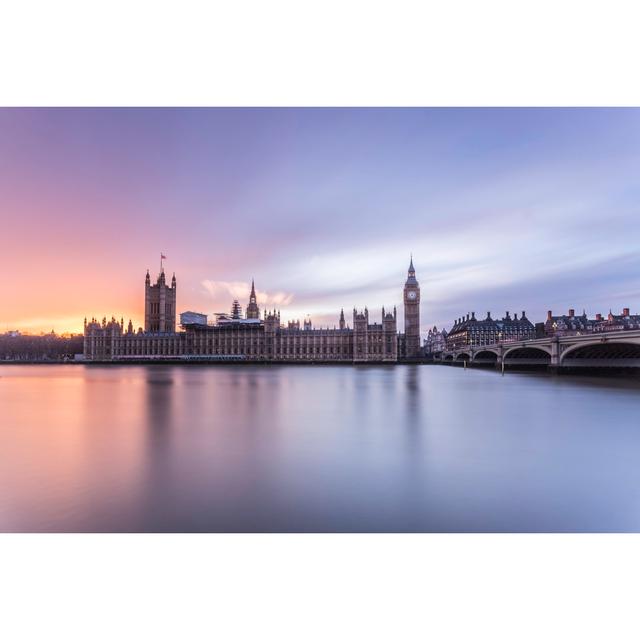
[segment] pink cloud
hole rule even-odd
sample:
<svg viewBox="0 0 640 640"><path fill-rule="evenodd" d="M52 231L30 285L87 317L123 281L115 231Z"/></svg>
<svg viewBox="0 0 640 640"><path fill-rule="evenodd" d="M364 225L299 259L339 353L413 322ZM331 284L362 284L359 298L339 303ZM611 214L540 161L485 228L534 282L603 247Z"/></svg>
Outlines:
<svg viewBox="0 0 640 640"><path fill-rule="evenodd" d="M207 279L201 282L202 286L207 291L216 302L227 301L234 299L238 299L243 304L248 300L251 289L251 284L246 282L236 281L216 281ZM256 294L257 300L259 305L273 305L279 307L286 307L294 300L294 294L281 291L270 293L257 289Z"/></svg>

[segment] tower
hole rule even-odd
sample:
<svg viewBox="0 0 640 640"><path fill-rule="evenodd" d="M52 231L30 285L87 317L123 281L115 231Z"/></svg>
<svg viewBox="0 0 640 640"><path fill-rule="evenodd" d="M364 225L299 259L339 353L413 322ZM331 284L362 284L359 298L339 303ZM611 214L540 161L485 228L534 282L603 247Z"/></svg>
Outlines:
<svg viewBox="0 0 640 640"><path fill-rule="evenodd" d="M240 320L242 316L241 306L240 305L237 299L233 301L231 311L231 318L234 320Z"/></svg>
<svg viewBox="0 0 640 640"><path fill-rule="evenodd" d="M339 326L340 330L344 330L346 326L345 320L344 311L342 308L341 311L339 321Z"/></svg>
<svg viewBox="0 0 640 640"><path fill-rule="evenodd" d="M369 339L368 341L369 325L368 310L365 306L364 312L358 312L354 307L353 314L353 346L354 362L367 361L369 353Z"/></svg>
<svg viewBox="0 0 640 640"><path fill-rule="evenodd" d="M259 308L257 304L257 300L256 296L254 282L252 278L252 284L251 291L249 299L249 303L246 309L246 319L260 319Z"/></svg>
<svg viewBox="0 0 640 640"><path fill-rule="evenodd" d="M415 271L411 257L410 265L408 271L408 276L404 288L404 320L405 328L406 356L410 358L418 357L420 349L420 288L415 276Z"/></svg>
<svg viewBox="0 0 640 640"><path fill-rule="evenodd" d="M398 344L396 326L396 318L395 307L393 314L390 312L385 313L384 306L382 312L383 338L382 360L387 361L397 361L398 351Z"/></svg>
<svg viewBox="0 0 640 640"><path fill-rule="evenodd" d="M177 288L175 274L172 276L171 287L166 284L164 269L162 268L157 280L157 284L151 285L148 269L145 279L145 332L164 332L171 333L175 332L176 320L176 294Z"/></svg>

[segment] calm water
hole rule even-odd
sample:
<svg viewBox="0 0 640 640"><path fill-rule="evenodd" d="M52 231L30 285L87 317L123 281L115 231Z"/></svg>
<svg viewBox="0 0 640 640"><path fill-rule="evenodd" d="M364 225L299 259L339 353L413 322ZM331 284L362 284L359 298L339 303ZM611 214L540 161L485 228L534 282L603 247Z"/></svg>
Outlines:
<svg viewBox="0 0 640 640"><path fill-rule="evenodd" d="M368 367L150 366L4 366L0 366L0 531L515 531L640 531L640 381L557 378L530 374L509 374L431 366Z"/></svg>

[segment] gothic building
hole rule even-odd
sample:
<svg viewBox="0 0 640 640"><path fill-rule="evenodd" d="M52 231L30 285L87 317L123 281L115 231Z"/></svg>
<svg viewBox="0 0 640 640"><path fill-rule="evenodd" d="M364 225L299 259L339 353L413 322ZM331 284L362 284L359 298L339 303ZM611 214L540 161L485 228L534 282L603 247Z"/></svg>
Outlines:
<svg viewBox="0 0 640 640"><path fill-rule="evenodd" d="M160 273L156 284L151 286L148 271L145 281L145 329L134 332L131 320L125 330L124 321L108 320L85 322L84 355L88 361L142 361L155 360L178 361L209 361L226 360L258 362L302 362L393 363L405 358L416 358L420 353L419 308L420 291L412 261L404 288L405 334L397 333L397 313L394 306L393 312L382 310L380 322L370 320L368 308L353 311L353 326L349 327L341 310L337 328L314 328L308 316L300 329L300 321L290 321L286 326L281 323L279 310L265 311L261 319L253 280L244 318L239 301L234 299L230 314L218 314L215 323L209 324L203 314L181 314L182 331L176 331L176 282L174 274L170 288L165 282L164 269Z"/></svg>
<svg viewBox="0 0 640 640"><path fill-rule="evenodd" d="M445 329L440 330L434 325L432 329L429 329L428 333L423 345L424 353L427 356L435 356L440 354L446 350L446 341L447 333Z"/></svg>
<svg viewBox="0 0 640 640"><path fill-rule="evenodd" d="M257 304L257 299L255 291L254 281L252 278L252 284L251 291L249 299L249 303L246 310L246 319L259 319L260 315L259 312L259 308Z"/></svg>
<svg viewBox="0 0 640 640"><path fill-rule="evenodd" d="M151 285L149 273L148 269L145 280L145 332L154 333L171 333L175 331L176 327L176 281L175 274L172 276L171 287L166 285L164 269L162 268L155 285Z"/></svg>
<svg viewBox="0 0 640 640"><path fill-rule="evenodd" d="M365 306L364 312L360 313L354 308L353 313L353 362L371 361L394 362L398 360L398 342L396 332L396 308L392 313L386 313L383 306L382 311L382 319L381 324L376 323L370 324L368 310Z"/></svg>
<svg viewBox="0 0 640 640"><path fill-rule="evenodd" d="M405 355L409 358L415 358L419 356L421 343L420 336L420 288L415 276L415 271L411 257L408 275L404 288L404 316L405 338Z"/></svg>

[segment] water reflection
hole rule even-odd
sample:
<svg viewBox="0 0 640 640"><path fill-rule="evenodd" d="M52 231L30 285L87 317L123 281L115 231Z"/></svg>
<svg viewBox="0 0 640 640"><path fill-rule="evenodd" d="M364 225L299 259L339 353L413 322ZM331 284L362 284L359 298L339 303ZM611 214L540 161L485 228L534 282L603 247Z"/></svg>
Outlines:
<svg viewBox="0 0 640 640"><path fill-rule="evenodd" d="M555 377L527 374L500 376L492 372L427 366L359 367L157 366L146 367L0 366L0 531L640 531L640 381Z"/></svg>
<svg viewBox="0 0 640 640"><path fill-rule="evenodd" d="M145 421L140 425L140 429L145 431L146 439L144 457L141 461L142 485L144 489L141 495L140 505L144 510L143 522L150 523L154 530L159 530L163 516L174 502L173 495L174 479L172 471L172 440L176 435L171 431L175 421L172 412L173 399L176 394L174 390L174 372L161 366L150 366L143 370L145 381L145 400L144 407L146 415Z"/></svg>

